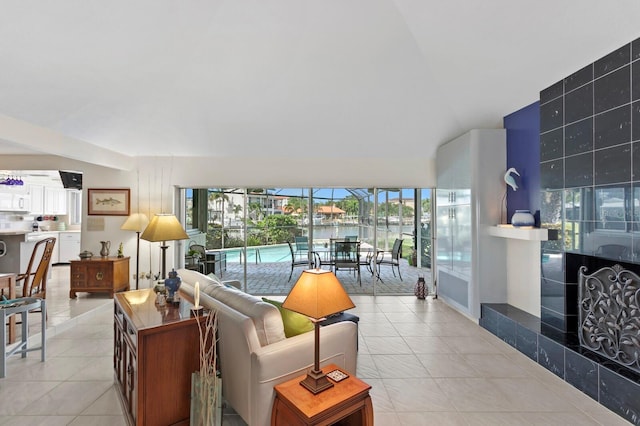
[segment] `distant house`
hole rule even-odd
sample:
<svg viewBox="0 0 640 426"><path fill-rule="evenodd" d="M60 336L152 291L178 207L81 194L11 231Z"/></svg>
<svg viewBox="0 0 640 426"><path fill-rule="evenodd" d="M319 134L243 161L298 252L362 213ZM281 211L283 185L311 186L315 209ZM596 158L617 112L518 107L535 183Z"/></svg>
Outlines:
<svg viewBox="0 0 640 426"><path fill-rule="evenodd" d="M401 203L402 201L403 206L412 207L410 208L415 208L415 203L413 198L401 198L403 199L397 198L391 198L387 201L391 204L396 205Z"/></svg>
<svg viewBox="0 0 640 426"><path fill-rule="evenodd" d="M339 208L334 205L329 206L321 206L317 207L316 212L317 215L321 215L325 220L331 220L342 219L346 212Z"/></svg>

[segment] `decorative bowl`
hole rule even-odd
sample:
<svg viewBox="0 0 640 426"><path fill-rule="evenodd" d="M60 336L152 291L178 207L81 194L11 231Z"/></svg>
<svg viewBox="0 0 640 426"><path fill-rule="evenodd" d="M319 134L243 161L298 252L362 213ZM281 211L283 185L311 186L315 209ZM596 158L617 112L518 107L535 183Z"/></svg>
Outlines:
<svg viewBox="0 0 640 426"><path fill-rule="evenodd" d="M93 257L93 253L87 250L85 250L79 254L80 259L89 259Z"/></svg>

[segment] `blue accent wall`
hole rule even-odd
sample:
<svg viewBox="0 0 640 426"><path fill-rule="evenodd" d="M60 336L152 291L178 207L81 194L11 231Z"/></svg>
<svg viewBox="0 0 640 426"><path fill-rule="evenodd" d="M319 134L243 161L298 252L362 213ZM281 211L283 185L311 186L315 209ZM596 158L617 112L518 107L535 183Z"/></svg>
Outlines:
<svg viewBox="0 0 640 426"><path fill-rule="evenodd" d="M514 191L507 185L507 221L510 223L514 210L529 209L536 216L536 225L539 226L540 196L540 103L536 102L504 117L503 122L507 139L507 163L505 169L513 167L520 173L519 177L515 174L516 183L519 187L517 191Z"/></svg>

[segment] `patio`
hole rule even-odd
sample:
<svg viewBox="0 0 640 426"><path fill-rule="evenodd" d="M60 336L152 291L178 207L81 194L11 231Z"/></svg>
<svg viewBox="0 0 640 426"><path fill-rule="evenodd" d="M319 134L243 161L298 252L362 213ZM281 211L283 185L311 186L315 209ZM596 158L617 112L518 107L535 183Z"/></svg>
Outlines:
<svg viewBox="0 0 640 426"><path fill-rule="evenodd" d="M257 295L286 295L293 286L304 268L298 267L294 269L291 281L288 281L291 265L290 261L282 262L266 262L256 261L254 256L250 256L247 265L247 275L246 292ZM375 295L401 295L413 294L414 288L419 276L423 275L431 294L433 291L431 269L420 269L410 266L404 258L400 260L400 270L402 277L402 281L392 273L391 268L383 266L380 271L381 281L375 283ZM346 271L339 271L336 275L349 294L374 294L374 278L364 265L361 269L362 285L358 284L356 274ZM222 274L223 280L238 280L243 282L244 268L244 263L232 262L227 262L226 270Z"/></svg>

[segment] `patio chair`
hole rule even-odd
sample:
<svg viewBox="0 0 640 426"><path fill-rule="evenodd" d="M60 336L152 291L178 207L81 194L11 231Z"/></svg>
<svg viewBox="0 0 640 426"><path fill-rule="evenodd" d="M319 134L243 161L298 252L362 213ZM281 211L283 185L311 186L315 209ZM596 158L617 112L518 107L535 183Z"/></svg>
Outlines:
<svg viewBox="0 0 640 426"><path fill-rule="evenodd" d="M300 258L308 258L309 244L308 237L306 236L296 236L295 239L295 252L297 257Z"/></svg>
<svg viewBox="0 0 640 426"><path fill-rule="evenodd" d="M334 270L336 273L341 269L346 269L351 270L357 274L358 283L361 285L360 265L360 242L356 241L334 241L333 264Z"/></svg>
<svg viewBox="0 0 640 426"><path fill-rule="evenodd" d="M307 257L303 258L297 257L291 242L287 241L290 250L291 258L291 268L290 275L288 281L290 281L293 273L294 267L305 267L306 269L310 269L314 267L314 263L311 253L310 255L308 251Z"/></svg>
<svg viewBox="0 0 640 426"><path fill-rule="evenodd" d="M380 269L382 265L386 265L391 266L392 272L395 278L395 273L394 268L398 269L398 275L401 281L402 281L400 270L400 259L402 256L402 245L403 239L396 239L394 242L391 253L386 252L382 251L377 253L376 260L377 274L379 279L382 281L380 274Z"/></svg>

